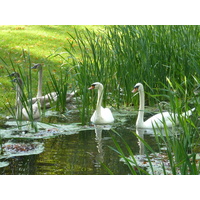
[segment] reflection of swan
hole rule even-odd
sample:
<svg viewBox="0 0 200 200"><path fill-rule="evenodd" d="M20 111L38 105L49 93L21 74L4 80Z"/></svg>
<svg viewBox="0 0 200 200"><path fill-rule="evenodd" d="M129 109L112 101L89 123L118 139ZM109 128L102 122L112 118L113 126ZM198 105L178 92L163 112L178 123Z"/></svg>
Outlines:
<svg viewBox="0 0 200 200"><path fill-rule="evenodd" d="M112 113L109 108L104 108L101 106L102 102L103 94L103 85L101 83L97 82L93 83L89 89L98 89L98 97L97 102L96 109L91 118L91 122L94 122L92 123L101 125L105 124L109 124L114 122L114 118L112 114Z"/></svg>
<svg viewBox="0 0 200 200"><path fill-rule="evenodd" d="M174 123L172 122L177 122L178 114L166 112L159 113L151 117L147 120L144 123L144 89L142 84L141 83L137 83L135 86L133 91L131 92L139 92L140 102L138 103L140 103L138 115L136 123L136 127L139 128L147 128L160 127L160 128L164 127L164 125L165 123L167 127L172 127ZM196 108L194 108L181 115L186 117L190 116L195 109Z"/></svg>
<svg viewBox="0 0 200 200"><path fill-rule="evenodd" d="M42 77L43 73L43 68L41 64L36 64L31 68L34 69L38 69L38 87L37 96L34 98L32 98L32 103L35 103L39 98L41 105L47 107L45 108L49 108L50 106L50 102L53 101L57 101L58 96L56 92L52 92L47 94L43 96L42 95L42 85L43 79L42 81L43 75ZM76 92L71 92L73 93L66 94L66 103L67 103L71 102L72 98L73 98Z"/></svg>
<svg viewBox="0 0 200 200"><path fill-rule="evenodd" d="M139 154L142 155L144 155L144 144L139 138L138 140L139 150ZM136 134L142 139L144 139L145 130L143 129L137 129L136 127Z"/></svg>
<svg viewBox="0 0 200 200"><path fill-rule="evenodd" d="M24 107L25 108L22 108L23 94L23 83L21 79L21 78L18 77L13 80L16 84L16 93L17 107L16 116L18 120L22 119L23 117L24 116L27 120L32 119L36 119L40 118L41 114L40 104L37 100L33 105L32 104L30 109L29 106L25 104Z"/></svg>
<svg viewBox="0 0 200 200"><path fill-rule="evenodd" d="M100 163L102 163L104 159L103 143L102 142L102 133L103 127L98 125L96 126L95 127L95 135L96 135L95 139L97 143L97 147L98 153L96 157L96 162L95 166L97 167L101 167Z"/></svg>

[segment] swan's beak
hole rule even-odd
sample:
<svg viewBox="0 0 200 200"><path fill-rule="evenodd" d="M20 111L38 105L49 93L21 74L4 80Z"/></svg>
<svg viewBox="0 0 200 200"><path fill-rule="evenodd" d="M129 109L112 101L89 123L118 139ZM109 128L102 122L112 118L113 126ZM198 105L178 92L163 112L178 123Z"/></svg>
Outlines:
<svg viewBox="0 0 200 200"><path fill-rule="evenodd" d="M14 76L14 72L10 74L9 73L8 77L13 77Z"/></svg>
<svg viewBox="0 0 200 200"><path fill-rule="evenodd" d="M36 69L40 66L42 65L38 63L39 64L35 64L32 68L31 66L31 69Z"/></svg>
<svg viewBox="0 0 200 200"><path fill-rule="evenodd" d="M90 86L92 87L88 88L90 90L95 88L95 86Z"/></svg>
<svg viewBox="0 0 200 200"><path fill-rule="evenodd" d="M132 93L134 93L138 91L138 88L134 88L132 91Z"/></svg>

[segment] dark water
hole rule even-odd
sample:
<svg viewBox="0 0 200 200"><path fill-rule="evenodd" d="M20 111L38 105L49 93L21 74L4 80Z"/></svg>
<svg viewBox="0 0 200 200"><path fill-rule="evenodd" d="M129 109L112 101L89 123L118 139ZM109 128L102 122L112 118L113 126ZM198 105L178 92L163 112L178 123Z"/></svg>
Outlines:
<svg viewBox="0 0 200 200"><path fill-rule="evenodd" d="M55 137L46 139L38 139L39 142L43 143L44 147L44 151L41 153L36 155L20 156L15 156L3 160L10 163L7 167L0 168L0 174L3 175L100 175L109 174L108 170L99 163L103 162L114 174L123 175L129 174L129 169L123 162L119 161L119 155L113 150L110 147L116 148L112 138L113 137L116 139L127 156L129 155L121 139L114 131L121 134L122 136L131 148L134 154L138 154L141 150L138 144L138 140L133 133L134 132L133 117L129 116L125 123L116 125L113 126L113 130L103 130L96 134L94 129L82 131L71 135L59 135ZM150 135L145 135L145 138L150 144L155 145L155 138Z"/></svg>

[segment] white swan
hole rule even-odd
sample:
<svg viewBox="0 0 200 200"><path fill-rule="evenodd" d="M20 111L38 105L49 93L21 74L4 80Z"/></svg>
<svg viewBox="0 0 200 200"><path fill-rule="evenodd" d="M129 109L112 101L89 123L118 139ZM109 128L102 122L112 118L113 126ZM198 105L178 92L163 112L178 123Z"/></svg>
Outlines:
<svg viewBox="0 0 200 200"><path fill-rule="evenodd" d="M24 118L28 120L35 119L41 118L40 117L41 115L41 111L40 104L37 100L33 105L32 103L31 107L28 105L27 105L23 97L23 83L20 77L18 77L13 80L16 84L16 104L17 106L16 117L19 121L20 120ZM25 103L22 103L23 102Z"/></svg>
<svg viewBox="0 0 200 200"><path fill-rule="evenodd" d="M101 106L102 102L103 94L103 85L101 83L97 82L96 82L92 84L90 88L87 89L98 89L98 97L97 102L96 109L91 118L91 122L97 125L110 124L114 122L114 118L112 114L112 113L109 108L104 108Z"/></svg>
<svg viewBox="0 0 200 200"><path fill-rule="evenodd" d="M139 93L139 105L140 103L138 115L136 123L136 128L151 128L155 127L156 128L158 127L163 128L164 126L165 123L167 127L171 127L176 124L175 123L175 122L178 123L178 114L166 112L159 113L151 117L147 120L144 123L144 111L145 101L144 88L142 84L141 83L137 83L134 87L134 89L132 92L134 93L138 91ZM183 117L187 117L190 116L195 109L196 108L194 108L182 114Z"/></svg>
<svg viewBox="0 0 200 200"><path fill-rule="evenodd" d="M32 99L32 103L35 103L39 98L42 107L45 106L46 108L50 108L50 102L53 101L57 101L58 97L57 93L56 92L52 92L47 94L43 96L42 95L42 90L43 74L43 68L41 64L36 64L31 68L34 69L38 69L38 85L37 96L33 98ZM72 99L74 96L76 92L75 90L74 92L66 94L66 103L68 103L72 101Z"/></svg>

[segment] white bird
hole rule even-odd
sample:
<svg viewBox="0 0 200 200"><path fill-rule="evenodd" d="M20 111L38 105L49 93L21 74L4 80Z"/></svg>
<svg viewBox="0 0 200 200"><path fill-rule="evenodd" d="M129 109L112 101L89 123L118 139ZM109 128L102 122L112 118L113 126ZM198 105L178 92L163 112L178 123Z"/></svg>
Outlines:
<svg viewBox="0 0 200 200"><path fill-rule="evenodd" d="M56 92L52 92L47 94L43 96L42 95L42 90L43 74L43 68L41 64L36 64L31 68L34 69L38 69L38 85L37 96L33 98L32 99L32 103L35 103L39 98L42 107L45 106L47 108L51 107L50 106L50 102L55 101L53 102L57 101L58 97L57 93ZM72 101L72 99L74 96L76 92L75 90L74 92L66 94L66 103L68 103Z"/></svg>
<svg viewBox="0 0 200 200"><path fill-rule="evenodd" d="M20 77L17 77L12 81L16 83L16 104L17 106L16 117L19 121L20 120L24 118L28 120L35 119L36 119L40 118L41 114L40 102L36 101L35 103L31 105L27 105L25 98L24 100L23 87L23 83Z"/></svg>
<svg viewBox="0 0 200 200"><path fill-rule="evenodd" d="M165 123L167 127L171 127L176 124L175 123L175 122L178 123L178 115L177 113L173 113L165 112L159 113L149 118L148 120L144 121L144 111L145 101L144 88L142 84L141 83L137 83L134 87L133 93L138 92L139 92L139 107L138 116L136 122L136 128L159 128L163 128ZM193 111L196 109L194 108L180 115L183 117L187 117L191 115L192 115L192 111Z"/></svg>
<svg viewBox="0 0 200 200"><path fill-rule="evenodd" d="M98 91L98 97L97 102L96 109L91 118L91 122L97 125L99 125L110 124L114 122L114 118L110 109L108 108L104 108L101 106L102 102L103 94L103 85L101 83L97 82L96 82L92 84L90 88L87 89L97 89Z"/></svg>

